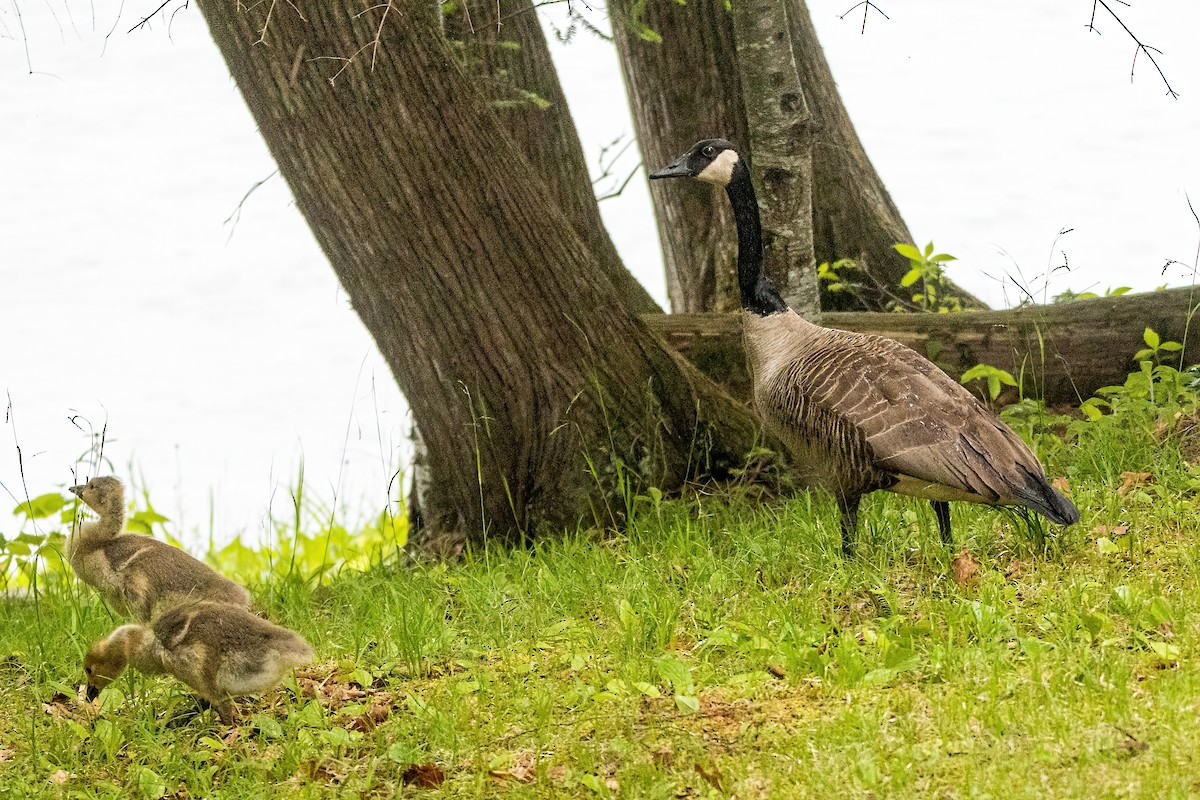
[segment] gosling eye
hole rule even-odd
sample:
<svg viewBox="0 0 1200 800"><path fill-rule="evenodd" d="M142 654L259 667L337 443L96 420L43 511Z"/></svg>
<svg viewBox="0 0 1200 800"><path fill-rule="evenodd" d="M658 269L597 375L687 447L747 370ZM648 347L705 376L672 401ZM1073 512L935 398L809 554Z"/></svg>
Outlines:
<svg viewBox="0 0 1200 800"><path fill-rule="evenodd" d="M707 157L713 157L716 153L715 148L711 145L706 145L702 150L702 154Z"/></svg>

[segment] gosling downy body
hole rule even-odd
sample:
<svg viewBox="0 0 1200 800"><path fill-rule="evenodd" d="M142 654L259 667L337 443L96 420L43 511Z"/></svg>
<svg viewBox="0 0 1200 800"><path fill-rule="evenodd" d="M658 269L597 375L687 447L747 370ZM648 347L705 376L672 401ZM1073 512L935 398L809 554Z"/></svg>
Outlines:
<svg viewBox="0 0 1200 800"><path fill-rule="evenodd" d="M120 626L108 636L93 643L84 659L87 699L92 700L129 666L148 674L169 674L191 687L216 710L224 722L231 723L234 718L233 698L262 692L276 685L287 671L312 661L313 650L307 641L296 632L265 620L242 608L221 603L202 602L168 610L149 625L131 624Z"/></svg>
<svg viewBox="0 0 1200 800"><path fill-rule="evenodd" d="M759 211L748 167L729 141L713 139L700 142L650 179L689 177L724 186L734 212L738 234L738 273L746 349L753 376L753 398L763 424L788 446L805 485L830 490L839 504L844 553L851 554L861 496L872 491L886 490L930 500L937 515L940 533L947 546L953 545L948 501L1025 506L1060 524L1073 524L1080 517L1076 507L1048 483L1042 466L1028 446L965 388L919 354L888 338L821 327L804 320L787 306L764 273Z"/></svg>
<svg viewBox="0 0 1200 800"><path fill-rule="evenodd" d="M100 516L98 520L82 524L69 540L67 548L69 562L79 578L99 592L103 598L119 612L144 622L181 603L210 600L248 608L251 602L250 594L245 588L223 576L182 550L148 536L124 532L126 512L124 485L116 478L107 475L69 489Z"/></svg>

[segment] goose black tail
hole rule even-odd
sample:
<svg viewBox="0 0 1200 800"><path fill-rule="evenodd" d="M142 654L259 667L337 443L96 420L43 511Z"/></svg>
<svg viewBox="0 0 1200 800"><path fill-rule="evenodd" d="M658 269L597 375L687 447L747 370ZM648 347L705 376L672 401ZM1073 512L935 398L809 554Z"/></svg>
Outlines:
<svg viewBox="0 0 1200 800"><path fill-rule="evenodd" d="M1026 471L1027 480L1026 485L1015 492L1021 504L1041 514L1056 524L1069 525L1079 522L1080 514L1075 505L1065 496L1049 484L1044 475Z"/></svg>

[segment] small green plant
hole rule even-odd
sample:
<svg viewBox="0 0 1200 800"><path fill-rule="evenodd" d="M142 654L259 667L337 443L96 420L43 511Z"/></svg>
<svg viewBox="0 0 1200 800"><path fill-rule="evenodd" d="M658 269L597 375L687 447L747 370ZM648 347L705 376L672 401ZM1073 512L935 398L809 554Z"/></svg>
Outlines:
<svg viewBox="0 0 1200 800"><path fill-rule="evenodd" d="M1094 292L1088 291L1077 293L1069 289L1051 298L1055 304L1079 300L1094 299L1101 296ZM1122 286L1120 287L1110 287L1105 290L1103 296L1108 297L1120 296L1132 291L1132 287Z"/></svg>
<svg viewBox="0 0 1200 800"><path fill-rule="evenodd" d="M1181 343L1173 341L1162 341L1158 333L1148 327L1144 331L1143 339L1148 347L1138 351L1134 356L1134 361L1152 360L1157 364L1162 364L1163 355L1167 353L1181 353L1184 347Z"/></svg>
<svg viewBox="0 0 1200 800"><path fill-rule="evenodd" d="M979 364L965 371L960 378L960 382L964 385L974 380L982 380L986 383L988 398L994 402L1002 390L1002 386L1018 387L1018 383L1009 372L990 365Z"/></svg>
<svg viewBox="0 0 1200 800"><path fill-rule="evenodd" d="M842 258L831 263L825 262L818 265L818 280L823 290L832 293L851 291L852 285L844 273L858 270L858 263L852 258Z"/></svg>
<svg viewBox="0 0 1200 800"><path fill-rule="evenodd" d="M954 256L943 253L936 253L933 243L929 242L922 251L907 243L894 244L894 249L910 260L910 270L901 278L900 286L907 288L920 288L911 295L912 303L925 311L943 313L962 310L962 300L951 291L944 270L944 264L956 260Z"/></svg>

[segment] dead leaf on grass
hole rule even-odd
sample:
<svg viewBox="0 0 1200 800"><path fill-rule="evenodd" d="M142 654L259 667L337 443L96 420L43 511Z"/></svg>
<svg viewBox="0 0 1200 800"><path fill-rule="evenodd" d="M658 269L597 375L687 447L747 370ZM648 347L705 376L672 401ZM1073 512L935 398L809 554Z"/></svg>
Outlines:
<svg viewBox="0 0 1200 800"><path fill-rule="evenodd" d="M1122 536L1128 532L1128 525L1119 525L1111 526L1102 524L1096 526L1092 529L1092 533L1098 536Z"/></svg>
<svg viewBox="0 0 1200 800"><path fill-rule="evenodd" d="M654 764L663 769L670 768L673 764L675 755L673 749L670 744L665 744L654 748L651 752L651 757Z"/></svg>
<svg viewBox="0 0 1200 800"><path fill-rule="evenodd" d="M1005 570L1005 577L1010 580L1016 579L1022 576L1032 564L1031 560L1023 559L1018 559L1009 563Z"/></svg>
<svg viewBox="0 0 1200 800"><path fill-rule="evenodd" d="M73 698L61 692L57 692L51 697L49 701L43 703L42 708L45 713L49 714L57 719L73 718L74 714L70 706L72 702Z"/></svg>
<svg viewBox="0 0 1200 800"><path fill-rule="evenodd" d="M60 769L49 775L49 781L57 785L64 785L69 781L75 777L75 774L62 769Z"/></svg>
<svg viewBox="0 0 1200 800"><path fill-rule="evenodd" d="M1142 472L1122 471L1122 484L1117 490L1118 495L1124 495L1134 489L1154 482L1154 475L1149 472Z"/></svg>
<svg viewBox="0 0 1200 800"><path fill-rule="evenodd" d="M1065 495L1070 496L1071 492L1069 481L1066 477L1062 476L1054 478L1051 482L1051 486Z"/></svg>
<svg viewBox="0 0 1200 800"><path fill-rule="evenodd" d="M441 767L434 763L413 764L406 768L401 776L404 783L408 783L421 788L438 788L445 782L445 775Z"/></svg>
<svg viewBox="0 0 1200 800"><path fill-rule="evenodd" d="M8 749L0 749L0 764L3 764L11 759L15 752L14 750Z"/></svg>
<svg viewBox="0 0 1200 800"><path fill-rule="evenodd" d="M956 584L964 588L978 583L981 573L980 562L965 548L951 561L951 573Z"/></svg>
<svg viewBox="0 0 1200 800"><path fill-rule="evenodd" d="M489 777L502 785L511 780L515 780L521 783L533 783L536 779L536 759L533 752L526 750L518 754L510 768L505 770L489 770Z"/></svg>
<svg viewBox="0 0 1200 800"><path fill-rule="evenodd" d="M782 666L774 663L767 663L767 671L777 678L782 679L786 678L787 673Z"/></svg>
<svg viewBox="0 0 1200 800"><path fill-rule="evenodd" d="M568 769L567 765L556 765L548 768L547 775L551 782L558 786L565 784Z"/></svg>
<svg viewBox="0 0 1200 800"><path fill-rule="evenodd" d="M391 710L388 704L377 702L373 702L364 713L354 717L344 726L347 730L367 732L373 731L379 724L387 720Z"/></svg>

